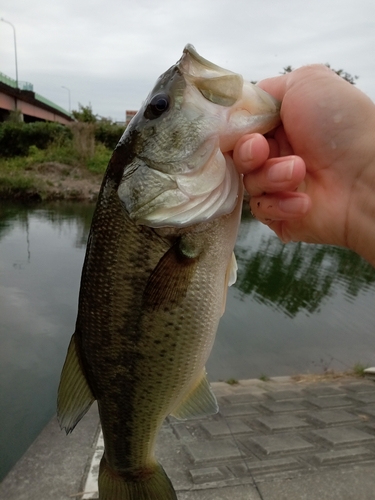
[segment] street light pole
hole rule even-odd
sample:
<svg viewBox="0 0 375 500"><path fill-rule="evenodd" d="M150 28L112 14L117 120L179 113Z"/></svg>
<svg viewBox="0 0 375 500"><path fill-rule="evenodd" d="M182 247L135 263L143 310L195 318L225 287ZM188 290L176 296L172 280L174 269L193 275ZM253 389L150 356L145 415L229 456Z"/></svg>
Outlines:
<svg viewBox="0 0 375 500"><path fill-rule="evenodd" d="M10 22L6 20L3 18L0 19L0 20L8 24L12 27L14 36L14 41L15 59L16 78L16 87L18 90L18 73L17 54L16 33L16 31L14 25Z"/></svg>
<svg viewBox="0 0 375 500"><path fill-rule="evenodd" d="M61 87L68 91L69 107L69 114L71 111L71 98L70 89L64 86Z"/></svg>

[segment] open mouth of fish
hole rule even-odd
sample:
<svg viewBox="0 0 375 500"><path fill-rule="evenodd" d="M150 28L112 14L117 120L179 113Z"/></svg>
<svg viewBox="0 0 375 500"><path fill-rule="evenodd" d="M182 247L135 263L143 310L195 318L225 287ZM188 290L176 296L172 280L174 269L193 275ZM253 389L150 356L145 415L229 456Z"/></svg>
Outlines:
<svg viewBox="0 0 375 500"><path fill-rule="evenodd" d="M201 57L191 45L187 45L180 60L159 78L142 107L129 126L135 138L135 157L125 170L118 194L132 220L139 224L155 227L182 227L206 221L229 213L233 210L242 191L240 177L235 168L230 153L236 142L243 134L255 132L265 133L276 126L279 121L279 103L271 96L258 87L243 80L242 76L219 67Z"/></svg>

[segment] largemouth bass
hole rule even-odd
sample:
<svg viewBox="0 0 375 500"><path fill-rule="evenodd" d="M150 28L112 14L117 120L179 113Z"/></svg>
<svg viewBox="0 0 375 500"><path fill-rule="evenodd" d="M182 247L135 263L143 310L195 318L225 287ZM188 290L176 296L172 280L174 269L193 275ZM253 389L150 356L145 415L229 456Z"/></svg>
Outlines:
<svg viewBox="0 0 375 500"><path fill-rule="evenodd" d="M180 60L159 78L142 107L127 128L113 153L104 177L92 223L82 274L77 322L62 372L58 396L58 417L61 427L70 433L96 399L106 447L99 471L99 499L104 500L169 500L177 498L171 483L154 454L155 441L164 419L170 414L182 419L216 413L219 408L206 378L205 364L211 350L219 320L224 310L227 286L235 280L236 266L233 251L240 219L242 200L242 181L234 166L229 152L239 137L248 132L264 133L278 125L280 105L270 96L238 75L217 66L199 56L191 45L187 45Z"/></svg>

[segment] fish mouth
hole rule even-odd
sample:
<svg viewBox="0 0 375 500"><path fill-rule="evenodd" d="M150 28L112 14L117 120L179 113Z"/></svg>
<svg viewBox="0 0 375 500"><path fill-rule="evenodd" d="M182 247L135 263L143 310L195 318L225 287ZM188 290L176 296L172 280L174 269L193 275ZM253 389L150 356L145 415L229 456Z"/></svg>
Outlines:
<svg viewBox="0 0 375 500"><path fill-rule="evenodd" d="M236 170L230 154L239 138L245 134L256 132L263 134L278 126L280 103L260 88L244 81L242 76L220 67L201 57L192 45L187 44L180 60L159 78L135 121L128 128L135 127L140 138L134 160L126 167L123 179L118 189L118 194L130 217L135 223L155 227L183 227L209 221L232 212L242 192L241 176ZM165 112L149 108L160 99L162 104L168 102Z"/></svg>
<svg viewBox="0 0 375 500"><path fill-rule="evenodd" d="M193 172L183 175L174 176L154 170L153 175L158 181L160 188L158 192L153 191L154 195L147 198L141 206L136 199L133 205L129 203L127 207L130 218L138 224L156 228L161 227L184 227L203 222L207 222L212 219L232 212L237 204L238 196L241 189L241 179L229 154L223 155L219 149L213 152L211 161L205 163L204 167L200 169L198 173ZM129 191L133 191L130 184L123 183L119 189L120 198L129 197ZM132 175L131 183L136 182L136 176ZM123 192L126 188L128 193Z"/></svg>

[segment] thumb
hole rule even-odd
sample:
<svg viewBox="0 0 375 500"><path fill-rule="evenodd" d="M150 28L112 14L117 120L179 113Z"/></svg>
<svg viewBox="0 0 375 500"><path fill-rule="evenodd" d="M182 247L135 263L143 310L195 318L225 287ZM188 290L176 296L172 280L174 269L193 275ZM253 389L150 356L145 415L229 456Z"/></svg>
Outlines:
<svg viewBox="0 0 375 500"><path fill-rule="evenodd" d="M282 101L287 89L287 85L289 74L290 73L283 75L262 80L257 85L264 90L280 101Z"/></svg>

